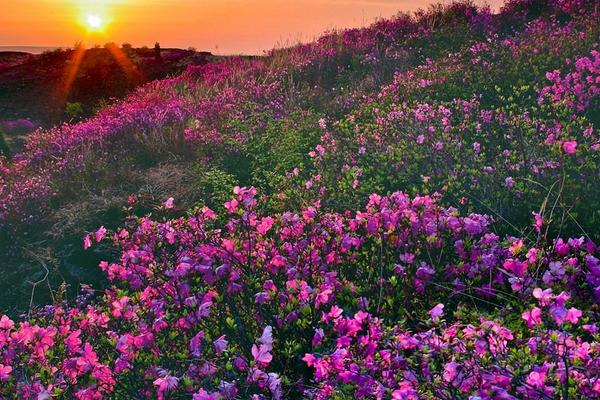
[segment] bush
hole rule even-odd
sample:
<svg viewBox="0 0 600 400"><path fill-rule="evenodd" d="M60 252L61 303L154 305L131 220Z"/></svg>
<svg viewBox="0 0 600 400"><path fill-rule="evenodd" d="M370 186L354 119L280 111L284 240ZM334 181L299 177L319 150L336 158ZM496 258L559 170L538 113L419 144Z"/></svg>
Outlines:
<svg viewBox="0 0 600 400"><path fill-rule="evenodd" d="M599 296L597 246L582 238L529 247L520 239L509 237L503 240L491 232L491 218L479 214L460 216L456 209L440 207L432 196L411 198L400 192L387 197L372 194L365 210L336 214L311 206L296 212L262 215L255 188L234 188L235 197L225 204L228 217L222 218L206 207L185 218L158 221L131 216L127 227L109 234L104 226L84 238L85 247L112 240L121 253L113 262L101 262L100 267L114 285L92 304L88 295L79 298L79 307L47 307L27 323L16 325L5 316L0 325L6 342L2 352L2 395L21 397L28 393L81 398L192 396L199 398L234 398L239 395L278 398L336 398L347 396L366 398L375 392L388 399L503 394L504 398L531 397L544 393L550 398L562 398L565 389L572 397L600 397L596 382L599 365L597 328L588 324L593 315L591 293ZM164 203L163 212L173 209L171 198Z"/></svg>

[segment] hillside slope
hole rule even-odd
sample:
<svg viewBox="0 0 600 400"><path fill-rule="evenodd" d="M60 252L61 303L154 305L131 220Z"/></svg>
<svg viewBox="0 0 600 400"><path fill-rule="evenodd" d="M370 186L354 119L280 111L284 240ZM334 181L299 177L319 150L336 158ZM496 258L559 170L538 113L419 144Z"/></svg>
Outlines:
<svg viewBox="0 0 600 400"><path fill-rule="evenodd" d="M0 120L30 119L46 127L75 117L79 118L92 115L104 103L109 103L116 98L121 98L142 83L166 77L180 72L187 66L193 64L199 65L218 60L209 53L199 53L191 50L169 49L161 49L161 55L158 59L153 49L120 48L111 43L102 48L57 50L38 55L12 52L0 52ZM69 103L81 103L81 109L78 115L65 114L65 105Z"/></svg>
<svg viewBox="0 0 600 400"><path fill-rule="evenodd" d="M600 159L600 96L599 9L595 1L520 0L507 2L499 15L463 2L378 22L369 28L330 33L313 43L275 52L261 59L232 59L187 69L182 75L149 84L85 121L34 133L23 152L0 162L0 239L6 255L6 309L52 300L53 305L27 313L27 323L16 325L5 316L0 321L1 395L18 398L24 394L87 398L282 399L286 398L477 399L541 399L600 398L600 348L598 304L600 300L600 192L596 183ZM77 291L78 282L92 283L96 290ZM31 275L35 293L22 277Z"/></svg>

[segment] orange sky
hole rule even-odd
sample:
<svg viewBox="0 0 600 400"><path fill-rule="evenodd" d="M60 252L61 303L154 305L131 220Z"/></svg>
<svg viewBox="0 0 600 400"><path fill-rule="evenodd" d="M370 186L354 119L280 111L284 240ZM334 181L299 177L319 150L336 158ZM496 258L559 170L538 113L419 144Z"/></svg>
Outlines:
<svg viewBox="0 0 600 400"><path fill-rule="evenodd" d="M151 45L158 40L163 47L193 47L221 54L243 53L250 54L259 54L264 50L312 39L328 29L364 26L379 17L389 17L400 11L408 11L425 7L429 2L417 0L90 0L0 0L0 46L70 46L79 41L102 44L109 41L118 43L129 42L136 46ZM88 14L98 15L107 23L103 32L88 33L84 23ZM503 0L487 0L493 7L497 7Z"/></svg>

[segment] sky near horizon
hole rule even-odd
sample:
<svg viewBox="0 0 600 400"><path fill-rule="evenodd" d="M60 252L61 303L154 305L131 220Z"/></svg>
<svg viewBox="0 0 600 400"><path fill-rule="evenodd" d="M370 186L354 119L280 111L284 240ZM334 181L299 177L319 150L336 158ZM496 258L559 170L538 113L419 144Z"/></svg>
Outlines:
<svg viewBox="0 0 600 400"><path fill-rule="evenodd" d="M135 46L152 45L158 40L163 47L195 48L221 54L261 54L263 51L314 39L327 30L365 26L379 18L391 17L401 11L412 11L425 7L433 1L411 0L92 0L0 0L0 46L70 46L81 41L87 45L102 44L111 41L118 43L128 42ZM90 16L98 17L101 22L101 28L91 30L88 25ZM503 0L477 0L478 4L486 3L496 10Z"/></svg>

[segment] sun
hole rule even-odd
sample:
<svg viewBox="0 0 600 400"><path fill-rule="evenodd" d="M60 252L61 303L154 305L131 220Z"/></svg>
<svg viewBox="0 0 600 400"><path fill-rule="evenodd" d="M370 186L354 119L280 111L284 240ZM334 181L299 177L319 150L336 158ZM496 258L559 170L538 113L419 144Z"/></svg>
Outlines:
<svg viewBox="0 0 600 400"><path fill-rule="evenodd" d="M103 25L103 21L98 15L94 14L91 14L86 16L86 24L90 30L97 30L101 29Z"/></svg>

